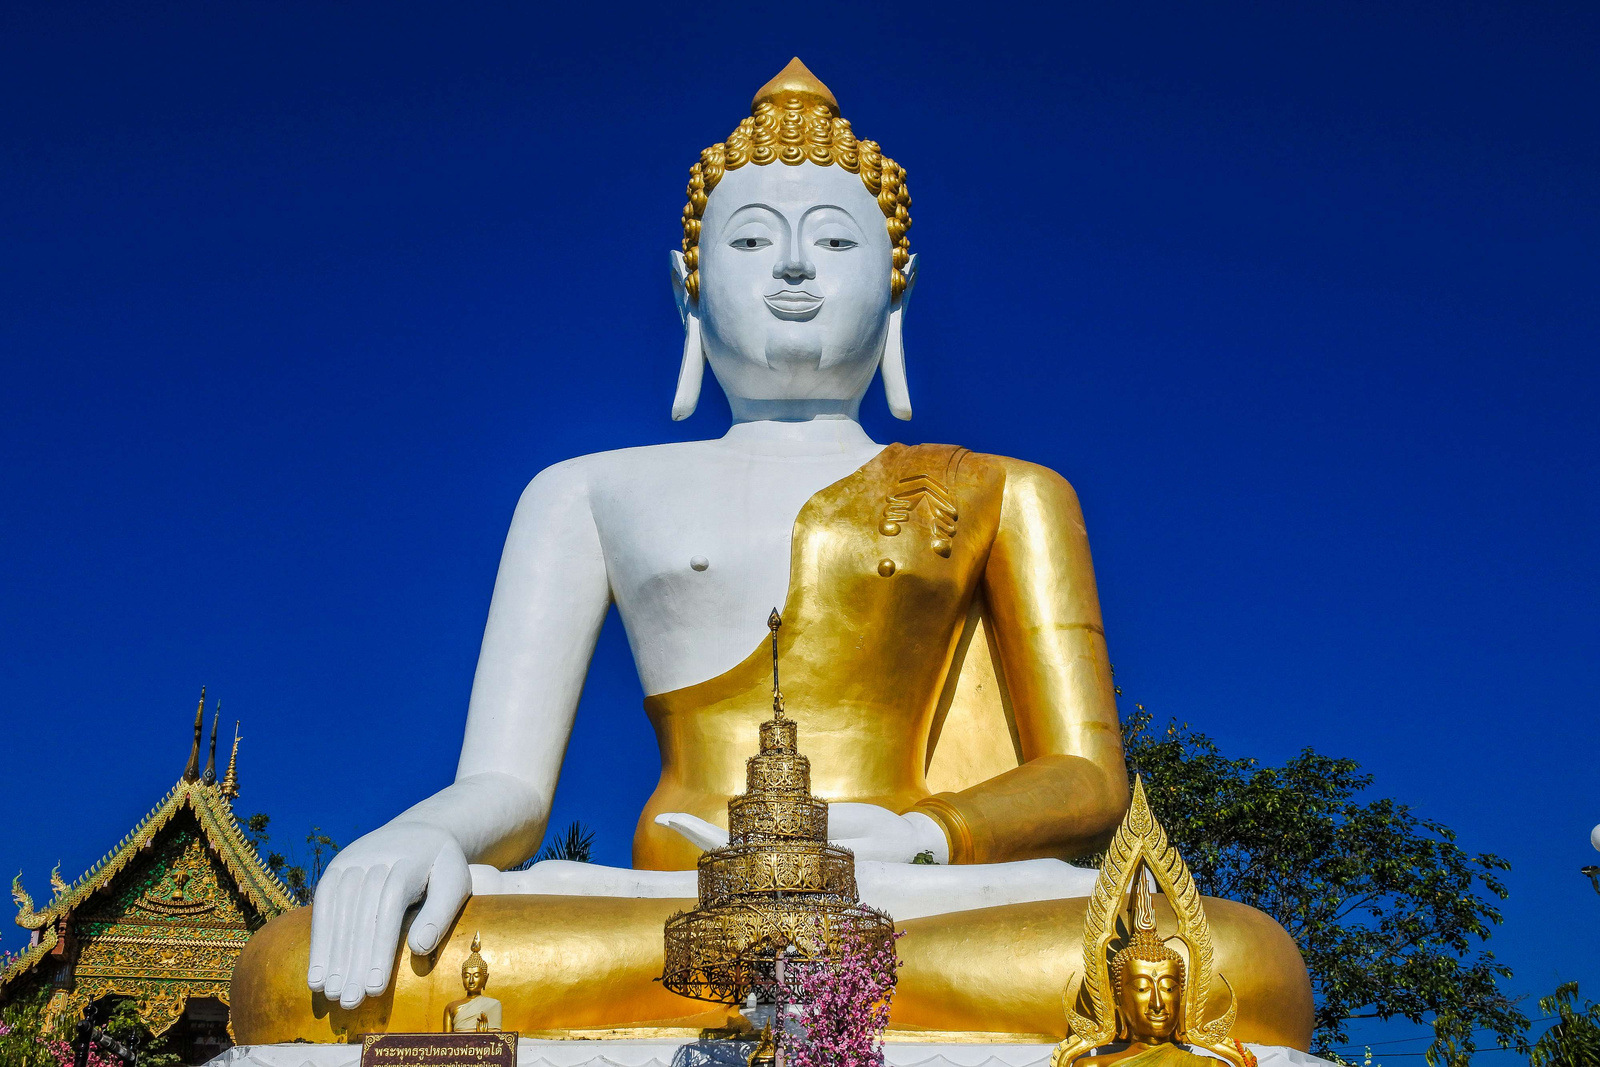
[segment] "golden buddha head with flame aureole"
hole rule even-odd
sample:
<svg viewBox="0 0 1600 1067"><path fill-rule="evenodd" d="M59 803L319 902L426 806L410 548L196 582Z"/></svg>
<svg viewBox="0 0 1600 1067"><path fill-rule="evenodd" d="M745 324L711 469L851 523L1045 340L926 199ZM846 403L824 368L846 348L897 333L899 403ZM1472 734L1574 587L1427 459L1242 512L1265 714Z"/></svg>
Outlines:
<svg viewBox="0 0 1600 1067"><path fill-rule="evenodd" d="M1124 1037L1146 1043L1169 1041L1177 1030L1185 970L1182 957L1157 937L1148 879L1140 877L1135 880L1132 936L1127 945L1117 952L1109 966L1116 1007Z"/></svg>
<svg viewBox="0 0 1600 1067"><path fill-rule="evenodd" d="M1130 807L1108 850L1086 915L1083 940L1084 972L1066 991L1066 1005L1071 1033L1052 1056L1052 1067L1176 1067L1213 1061L1187 1053L1181 1046L1186 1044L1210 1051L1238 1067L1255 1067L1255 1055L1229 1036L1239 1008L1226 977L1216 976L1230 996L1226 1010L1207 1019L1212 980L1213 941L1198 889L1184 861L1149 808L1142 779L1136 778ZM1178 933L1164 939L1158 934L1151 882L1158 884L1178 923ZM1092 1056L1089 1052L1117 1041L1127 1042L1127 1050ZM1125 900L1131 900L1122 934L1118 930ZM1182 945L1182 954L1170 942Z"/></svg>

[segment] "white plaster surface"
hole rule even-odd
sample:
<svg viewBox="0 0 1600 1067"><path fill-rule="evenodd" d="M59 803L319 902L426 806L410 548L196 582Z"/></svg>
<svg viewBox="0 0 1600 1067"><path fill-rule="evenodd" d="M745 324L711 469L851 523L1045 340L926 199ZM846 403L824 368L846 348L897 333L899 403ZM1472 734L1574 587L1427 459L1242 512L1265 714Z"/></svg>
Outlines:
<svg viewBox="0 0 1600 1067"><path fill-rule="evenodd" d="M746 1042L681 1042L666 1040L550 1040L523 1039L518 1042L518 1067L743 1067L752 1045ZM891 1041L884 1046L886 1067L1045 1067L1055 1046L1046 1044L944 1044ZM214 1058L206 1067L356 1067L360 1059L360 1045L279 1044L235 1047ZM1293 1049L1260 1045L1247 1045L1258 1056L1260 1067L1322 1067L1332 1062Z"/></svg>

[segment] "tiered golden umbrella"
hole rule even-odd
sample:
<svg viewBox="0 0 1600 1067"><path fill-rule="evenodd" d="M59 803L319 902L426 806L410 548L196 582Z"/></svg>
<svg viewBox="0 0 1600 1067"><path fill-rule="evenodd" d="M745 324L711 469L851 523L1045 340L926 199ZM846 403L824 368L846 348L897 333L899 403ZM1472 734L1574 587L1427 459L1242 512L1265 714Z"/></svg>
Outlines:
<svg viewBox="0 0 1600 1067"><path fill-rule="evenodd" d="M810 761L797 750L797 723L786 716L778 680L777 633L782 621L775 609L769 619L773 643L774 685L773 717L759 725L759 753L747 760L747 790L728 802L729 843L703 854L698 863L698 907L674 915L666 922L664 986L680 995L720 1003L741 1003L753 991L761 1001L775 1001L775 961L781 953L802 962L832 959L846 942L862 943L872 951L893 942L893 919L859 902L852 851L827 843L828 803L810 795Z"/></svg>

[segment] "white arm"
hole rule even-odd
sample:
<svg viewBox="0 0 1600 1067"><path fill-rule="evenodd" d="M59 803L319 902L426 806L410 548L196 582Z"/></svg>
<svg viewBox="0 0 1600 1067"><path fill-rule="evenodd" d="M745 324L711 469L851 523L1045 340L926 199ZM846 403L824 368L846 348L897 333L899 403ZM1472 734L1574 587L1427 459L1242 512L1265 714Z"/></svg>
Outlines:
<svg viewBox="0 0 1600 1067"><path fill-rule="evenodd" d="M542 836L586 671L610 601L606 568L579 460L550 467L531 483L520 500L505 545L476 672L456 781L348 847L330 865L316 889L307 984L349 1009L388 987L404 915L410 905L423 900L407 941L413 953L431 953L472 890L468 863L513 864L531 853ZM433 737L417 738L418 757L432 748Z"/></svg>
<svg viewBox="0 0 1600 1067"><path fill-rule="evenodd" d="M461 841L470 861L507 867L531 855L542 837L587 671L611 598L604 555L590 506L583 459L548 468L525 490L508 533L478 661L457 773L458 786L485 774L519 778L533 793L531 804L514 811L451 811L451 817L471 826L474 842Z"/></svg>

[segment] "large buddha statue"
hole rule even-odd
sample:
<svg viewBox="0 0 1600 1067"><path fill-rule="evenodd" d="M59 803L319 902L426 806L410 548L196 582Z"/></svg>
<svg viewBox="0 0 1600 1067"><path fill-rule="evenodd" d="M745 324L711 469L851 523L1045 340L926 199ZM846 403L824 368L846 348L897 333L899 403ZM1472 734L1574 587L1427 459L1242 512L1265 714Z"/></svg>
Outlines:
<svg viewBox="0 0 1600 1067"><path fill-rule="evenodd" d="M948 445L875 444L857 423L858 404L878 371L894 415L910 419L902 330L917 276L904 171L841 118L833 95L796 60L756 95L752 114L694 165L671 275L686 335L673 417L694 411L706 363L728 396L735 424L721 439L583 455L537 475L516 506L488 615L455 782L349 846L329 865L311 907L280 917L254 936L234 975L232 1021L239 1042L335 1041L360 1032L435 1029L475 930L482 930L507 1028L528 1032L724 1024L727 1016L662 988L663 921L693 902L697 856L726 841L726 812L771 701L765 619L776 604L785 620L779 639L788 712L807 737L815 794L831 801L829 838L856 851L861 899L897 918L903 962L892 1027L1060 1036L1067 1032L1062 993L1081 961L1085 900L1096 874L1065 862L1103 847L1128 806L1129 793L1095 582L1080 505L1069 483L1045 467ZM592 650L611 604L625 624L661 756L661 777L637 824L631 869L550 861L507 873L540 845ZM1207 901L1219 962L1238 995L1237 1035L1247 1041L1306 1048L1313 1017L1306 971L1292 941L1272 919L1239 904Z"/></svg>

